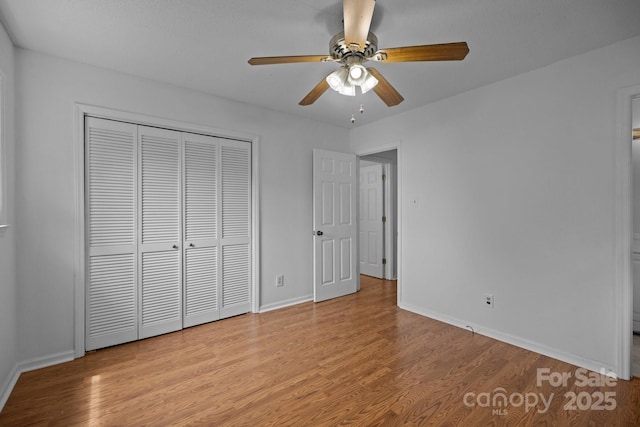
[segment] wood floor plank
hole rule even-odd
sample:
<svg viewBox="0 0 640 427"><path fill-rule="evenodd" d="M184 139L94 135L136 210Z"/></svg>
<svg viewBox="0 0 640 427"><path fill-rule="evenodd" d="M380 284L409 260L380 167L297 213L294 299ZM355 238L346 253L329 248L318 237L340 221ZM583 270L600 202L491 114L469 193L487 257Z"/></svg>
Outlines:
<svg viewBox="0 0 640 427"><path fill-rule="evenodd" d="M0 426L152 425L281 426L497 425L594 425L640 426L640 380L620 381L614 386L577 387L574 381L560 387L537 383L538 368L547 368L552 372L576 372L574 366L397 308L396 283L363 276L360 293L316 304L306 303L262 314L248 314L149 339L96 351L70 362L22 374L0 416ZM566 393L582 394L583 400L607 392L615 394L615 410L567 410ZM493 399L503 389L505 394L540 395L551 400L549 406L484 405L480 395Z"/></svg>

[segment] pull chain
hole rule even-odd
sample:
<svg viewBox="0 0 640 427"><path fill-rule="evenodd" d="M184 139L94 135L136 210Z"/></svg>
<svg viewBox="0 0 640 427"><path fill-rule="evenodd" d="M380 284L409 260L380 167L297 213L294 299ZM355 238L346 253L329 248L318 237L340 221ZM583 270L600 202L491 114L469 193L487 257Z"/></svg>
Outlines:
<svg viewBox="0 0 640 427"><path fill-rule="evenodd" d="M356 120L355 115L355 108L356 104L354 101L352 104L352 113L351 118L350 120L352 124L354 124ZM360 102L360 106L358 111L362 114L364 113L363 95L361 92Z"/></svg>
<svg viewBox="0 0 640 427"><path fill-rule="evenodd" d="M356 102L352 102L352 113L351 118L350 120L352 124L354 124L356 120L355 115L355 111L354 113L355 107L355 103ZM355 101L355 99L353 100Z"/></svg>

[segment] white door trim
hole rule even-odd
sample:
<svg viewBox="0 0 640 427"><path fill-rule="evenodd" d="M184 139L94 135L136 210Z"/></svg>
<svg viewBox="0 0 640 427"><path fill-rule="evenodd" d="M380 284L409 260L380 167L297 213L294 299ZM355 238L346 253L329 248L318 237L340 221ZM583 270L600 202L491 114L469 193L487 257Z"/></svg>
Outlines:
<svg viewBox="0 0 640 427"><path fill-rule="evenodd" d="M632 113L631 109L632 99L640 95L640 84L617 90L617 114L615 152L615 201L614 258L616 306L619 314L616 324L616 330L617 374L622 379L631 379L632 327L633 317L633 285L631 257L631 246L633 229L632 220L632 190L631 145Z"/></svg>
<svg viewBox="0 0 640 427"><path fill-rule="evenodd" d="M383 170L386 177L383 192L385 196L384 201L384 210L387 220L384 226L384 234L385 238L384 245L385 246L384 250L387 261L384 271L385 279L390 280L394 280L395 261L395 257L391 255L394 251L394 246L393 242L397 239L397 235L392 237L395 229L392 225L397 221L396 214L393 208L392 202L396 189L395 190L394 170L395 166L389 162L383 163Z"/></svg>
<svg viewBox="0 0 640 427"><path fill-rule="evenodd" d="M397 212L393 208L392 201L396 192L394 174L397 165L393 165L389 159L381 157L375 157L374 153L373 155L366 155L366 160L359 156L359 160L363 160L367 161L380 163L383 168L383 173L386 177L383 183L383 192L384 196L383 207L383 211L387 220L383 227L383 258L386 258L387 262L383 269L384 279L389 280L394 280L397 278L394 274L396 261L392 255L394 251L394 241L398 236L393 236ZM360 162L358 162L358 172L360 177Z"/></svg>
<svg viewBox="0 0 640 427"><path fill-rule="evenodd" d="M79 103L74 103L74 203L74 222L76 226L74 236L74 354L75 358L82 357L85 353L85 293L86 273L85 269L86 251L85 221L84 148L84 118L88 115L95 117L134 123L142 125L158 127L181 131L250 142L252 163L251 170L251 189L252 193L251 210L251 243L252 249L251 272L252 276L251 293L251 312L259 312L259 284L260 280L259 239L259 137L253 134L226 130L208 126L179 121Z"/></svg>
<svg viewBox="0 0 640 427"><path fill-rule="evenodd" d="M364 166L362 158L358 162L358 219L358 241L360 274L365 274L379 278L387 278L387 266L383 263L383 259L389 258L386 246L387 238L387 228L383 218L387 213L386 200L386 184L384 179L386 163L375 161L371 162L367 160ZM363 172L368 175L374 173L376 181L374 185L365 180L365 187L370 191L373 186L376 190L374 221L371 219L369 210L371 201L369 192L363 190ZM376 256L374 260L371 259L370 249L372 240L375 245ZM370 231L378 231L375 239L371 239ZM363 233L363 225L368 229ZM375 173L371 171L372 167L376 169Z"/></svg>
<svg viewBox="0 0 640 427"><path fill-rule="evenodd" d="M397 151L397 162L396 166L397 176L397 209L394 214L398 232L396 237L397 257L397 265L396 267L397 273L396 277L397 281L397 304L400 304L402 293L402 209L403 205L402 200L402 152L401 141L397 141L397 142L385 145L378 146L355 152L357 157L372 155L386 151L395 150Z"/></svg>

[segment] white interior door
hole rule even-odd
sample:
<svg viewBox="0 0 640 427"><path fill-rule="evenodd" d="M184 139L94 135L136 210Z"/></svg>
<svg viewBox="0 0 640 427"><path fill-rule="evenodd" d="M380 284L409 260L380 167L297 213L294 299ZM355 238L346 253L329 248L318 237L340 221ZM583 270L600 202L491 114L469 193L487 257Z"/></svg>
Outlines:
<svg viewBox="0 0 640 427"><path fill-rule="evenodd" d="M219 238L218 234L219 224L219 181L220 145L218 139L210 136L191 134L183 134L184 142L184 177L183 181L184 209L184 311L183 327L187 327L220 319L219 298Z"/></svg>
<svg viewBox="0 0 640 427"><path fill-rule="evenodd" d="M251 146L248 142L228 140L223 140L221 144L220 154L221 158L221 184L220 188L221 200L220 207L221 211L220 274L220 317L224 318L233 316L251 311L251 232Z"/></svg>
<svg viewBox="0 0 640 427"><path fill-rule="evenodd" d="M352 154L313 149L313 197L314 257L314 301L318 302L356 292L358 288L357 259L356 184L356 156Z"/></svg>
<svg viewBox="0 0 640 427"><path fill-rule="evenodd" d="M360 185L359 189L360 200L359 240L360 248L360 273L379 278L384 278L383 264L384 250L383 215L383 164L372 164L360 167Z"/></svg>
<svg viewBox="0 0 640 427"><path fill-rule="evenodd" d="M136 155L137 127L128 123L92 118L87 118L85 123L86 183L87 255L87 282L85 344L87 351L138 339L138 306L136 272L137 245L136 240Z"/></svg>
<svg viewBox="0 0 640 427"><path fill-rule="evenodd" d="M182 287L181 178L181 133L170 130L140 126L138 130L140 207L139 212L139 277L140 289L139 312L139 339L182 329Z"/></svg>

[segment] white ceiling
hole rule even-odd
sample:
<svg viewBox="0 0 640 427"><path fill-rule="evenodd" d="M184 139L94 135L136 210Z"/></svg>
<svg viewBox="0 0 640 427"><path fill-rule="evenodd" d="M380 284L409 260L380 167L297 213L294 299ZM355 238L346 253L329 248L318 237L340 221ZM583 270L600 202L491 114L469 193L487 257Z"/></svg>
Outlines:
<svg viewBox="0 0 640 427"><path fill-rule="evenodd" d="M344 127L351 127L349 120L354 108L358 117L356 126L376 120L546 65L621 40L640 35L640 0L378 0L371 29L378 36L380 48L463 41L468 43L470 52L463 62L429 62L376 64L377 68L406 99L401 105L389 108L371 92L364 96L365 114L357 114L361 97L346 97L329 90L312 106L302 107L297 104L336 65L329 63L307 63L250 67L246 61L253 56L306 55L327 55L331 36L342 29L342 2L338 0L0 0L0 18L15 43L19 47L148 78Z"/></svg>

